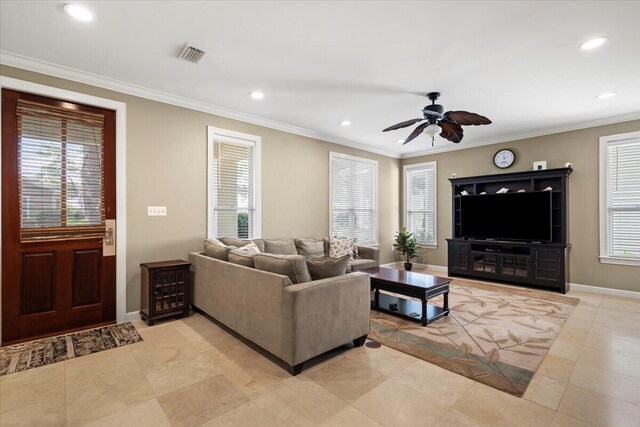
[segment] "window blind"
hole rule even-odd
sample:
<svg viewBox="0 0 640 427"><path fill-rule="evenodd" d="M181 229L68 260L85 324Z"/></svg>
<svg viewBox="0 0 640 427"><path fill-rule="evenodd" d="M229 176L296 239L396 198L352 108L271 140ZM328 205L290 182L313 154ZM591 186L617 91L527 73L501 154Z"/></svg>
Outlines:
<svg viewBox="0 0 640 427"><path fill-rule="evenodd" d="M213 142L213 168L211 172L211 195L213 202L213 208L210 213L213 226L214 237L256 238L256 222L255 149L255 145L235 143L228 141L223 141L221 137Z"/></svg>
<svg viewBox="0 0 640 427"><path fill-rule="evenodd" d="M640 258L640 140L635 140L613 143L607 146L607 205L608 249L609 255L619 257Z"/></svg>
<svg viewBox="0 0 640 427"><path fill-rule="evenodd" d="M50 240L100 238L105 236L104 179L104 115L97 114L43 104L20 99L17 104L18 140L18 173L20 224L20 242Z"/></svg>
<svg viewBox="0 0 640 427"><path fill-rule="evenodd" d="M331 181L331 210L330 235L357 239L358 244L372 244L377 243L377 163L359 158L331 153L330 161Z"/></svg>
<svg viewBox="0 0 640 427"><path fill-rule="evenodd" d="M406 222L408 230L414 234L418 243L427 244L436 244L436 186L436 176L435 161L427 164L410 167L405 168L405 180Z"/></svg>

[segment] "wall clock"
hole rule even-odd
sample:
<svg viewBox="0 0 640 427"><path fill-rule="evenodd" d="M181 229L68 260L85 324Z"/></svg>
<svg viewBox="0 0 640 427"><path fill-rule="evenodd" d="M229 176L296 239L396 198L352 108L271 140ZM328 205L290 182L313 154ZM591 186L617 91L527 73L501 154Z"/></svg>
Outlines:
<svg viewBox="0 0 640 427"><path fill-rule="evenodd" d="M495 153L494 158L493 156L493 161L496 167L503 169L505 169L513 165L515 159L515 155L513 151L509 149L502 149Z"/></svg>

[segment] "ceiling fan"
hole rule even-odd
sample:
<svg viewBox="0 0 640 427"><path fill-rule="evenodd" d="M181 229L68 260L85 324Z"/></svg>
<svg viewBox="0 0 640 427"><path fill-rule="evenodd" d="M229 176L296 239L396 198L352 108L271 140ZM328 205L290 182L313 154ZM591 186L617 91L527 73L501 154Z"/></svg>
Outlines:
<svg viewBox="0 0 640 427"><path fill-rule="evenodd" d="M440 96L440 92L431 92L426 95L428 99L433 103L424 107L423 111L423 118L419 118L405 121L391 126L384 129L383 132L404 128L422 121L404 141L403 145L408 143L419 135L424 131L432 140L432 147L434 141L435 135L439 134L443 138L455 143L459 143L463 138L463 130L462 126L477 125L487 125L493 123L488 118L478 114L465 111L450 111L444 112L444 106L434 103Z"/></svg>

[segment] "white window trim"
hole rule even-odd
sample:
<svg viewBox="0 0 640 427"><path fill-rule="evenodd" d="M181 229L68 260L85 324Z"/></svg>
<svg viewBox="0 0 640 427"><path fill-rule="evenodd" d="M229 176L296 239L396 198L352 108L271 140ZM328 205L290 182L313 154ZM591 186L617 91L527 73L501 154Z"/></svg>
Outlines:
<svg viewBox="0 0 640 427"><path fill-rule="evenodd" d="M213 235L214 229L214 225L211 220L211 214L214 202L211 196L211 184L214 178L213 174L214 156L214 140L221 139L228 143L249 146L253 146L255 155L254 164L254 176L255 229L252 239L261 238L261 137L211 126L207 126L207 238L218 237Z"/></svg>
<svg viewBox="0 0 640 427"><path fill-rule="evenodd" d="M437 216L438 209L437 194L437 164L436 160L431 162L425 162L416 164L406 165L403 168L403 226L408 228L409 219L408 218L408 185L407 178L408 172L429 167L433 168L434 172L434 244L419 243L419 247L430 249L438 249L437 223L438 225Z"/></svg>
<svg viewBox="0 0 640 427"><path fill-rule="evenodd" d="M600 255L599 259L601 263L610 264L636 266L640 266L640 258L636 258L616 256L611 255L609 249L610 245L608 229L608 215L607 202L608 198L607 189L608 164L607 153L607 149L610 145L622 143L627 141L640 139L640 132L633 132L629 133L621 134L600 137L599 142L599 224Z"/></svg>
<svg viewBox="0 0 640 427"><path fill-rule="evenodd" d="M378 176L379 172L378 161L370 159L334 152L329 152L329 163L329 237L333 236L332 221L332 215L333 209L332 196L333 190L332 186L333 166L333 158L342 158L371 164L375 166L374 173L374 204L375 208L374 223L374 243L363 245L361 246L371 246L375 247L379 245L379 207L378 184Z"/></svg>

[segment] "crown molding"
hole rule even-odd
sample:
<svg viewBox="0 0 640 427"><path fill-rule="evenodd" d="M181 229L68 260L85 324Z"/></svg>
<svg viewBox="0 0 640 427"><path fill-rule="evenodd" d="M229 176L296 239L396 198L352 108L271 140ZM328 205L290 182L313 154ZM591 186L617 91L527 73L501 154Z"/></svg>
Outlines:
<svg viewBox="0 0 640 427"><path fill-rule="evenodd" d="M570 125L529 132L516 133L495 138L467 141L463 143L402 154L373 147L354 141L245 113L219 106L124 82L99 75L9 52L0 49L0 64L43 74L147 99L235 120L306 137L325 141L376 154L398 159L406 159L502 143L618 123L640 119L640 112L637 112L600 119L575 123Z"/></svg>
<svg viewBox="0 0 640 427"><path fill-rule="evenodd" d="M422 150L415 152L403 154L399 158L406 159L437 154L446 152L455 151L502 143L566 132L613 124L636 120L640 120L640 111L632 113L594 120L575 123L570 125L529 132L516 133L495 138L467 142L458 144L449 145L444 147Z"/></svg>
<svg viewBox="0 0 640 427"><path fill-rule="evenodd" d="M375 148L364 144L323 133L245 113L215 105L128 83L96 74L90 73L53 63L5 51L0 49L0 64L77 82L134 96L231 119L310 138L316 139L397 159L402 158L399 153Z"/></svg>

